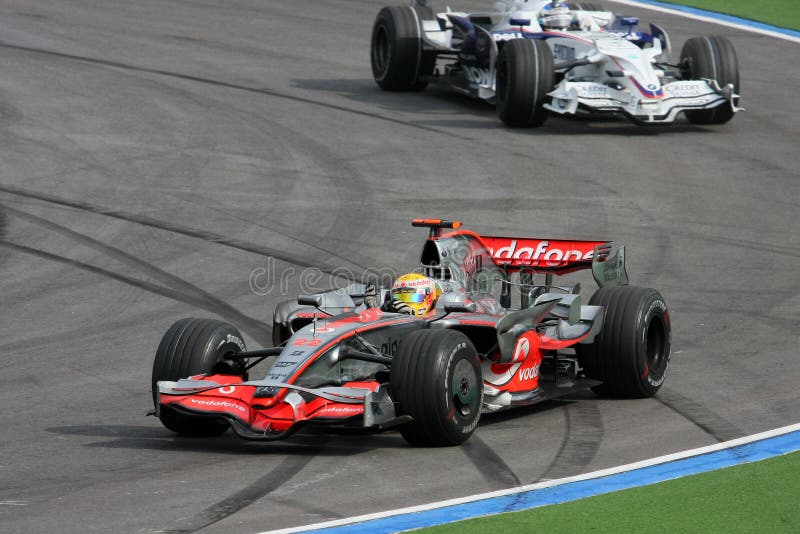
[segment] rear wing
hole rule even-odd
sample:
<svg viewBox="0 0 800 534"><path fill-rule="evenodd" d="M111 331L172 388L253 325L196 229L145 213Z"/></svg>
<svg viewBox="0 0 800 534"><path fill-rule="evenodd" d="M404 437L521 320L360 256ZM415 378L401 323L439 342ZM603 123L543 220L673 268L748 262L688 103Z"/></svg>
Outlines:
<svg viewBox="0 0 800 534"><path fill-rule="evenodd" d="M531 238L488 236L479 236L497 264L513 272L524 270L560 271L565 270L571 271L590 267L596 247L608 245L607 241L596 241L558 240Z"/></svg>
<svg viewBox="0 0 800 534"><path fill-rule="evenodd" d="M563 240L486 236L479 236L497 265L503 267L508 272L538 272L562 274L584 269L591 268L593 276L599 287L628 285L628 278L625 266L624 245L616 246L609 241Z"/></svg>
<svg viewBox="0 0 800 534"><path fill-rule="evenodd" d="M529 273L564 274L585 269L591 269L596 282L602 287L628 284L628 279L625 267L624 246L616 246L610 241L566 240L478 235L474 232L460 229L461 221L437 219L413 219L412 226L429 228L430 232L421 256L422 266L436 265L462 271L465 278L492 265L507 273ZM447 233L441 233L444 228L455 230Z"/></svg>

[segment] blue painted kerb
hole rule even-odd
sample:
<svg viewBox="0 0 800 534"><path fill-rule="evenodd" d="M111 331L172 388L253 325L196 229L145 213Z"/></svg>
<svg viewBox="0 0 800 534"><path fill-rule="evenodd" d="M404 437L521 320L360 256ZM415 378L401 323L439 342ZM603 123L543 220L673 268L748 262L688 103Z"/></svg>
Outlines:
<svg viewBox="0 0 800 534"><path fill-rule="evenodd" d="M332 534L384 534L453 522L458 520L505 512L516 511L565 502L600 494L656 483L676 478L760 460L800 450L800 430L790 433L709 453L594 479L573 482L547 488L524 491L519 493L423 511L382 518L349 525L317 530L312 532Z"/></svg>

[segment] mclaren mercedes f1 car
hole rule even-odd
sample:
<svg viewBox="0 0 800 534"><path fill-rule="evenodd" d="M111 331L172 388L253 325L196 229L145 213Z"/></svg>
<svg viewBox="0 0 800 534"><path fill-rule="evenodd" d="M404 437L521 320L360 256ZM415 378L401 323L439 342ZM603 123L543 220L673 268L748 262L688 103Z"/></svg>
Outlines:
<svg viewBox="0 0 800 534"><path fill-rule="evenodd" d="M396 428L411 445L460 445L474 432L482 414L527 405L590 387L600 395L641 398L655 395L666 378L670 356L671 322L665 299L655 290L628 285L623 247L607 242L488 236L461 229L458 221L415 219L412 224L430 229L421 251L420 270L442 290L434 306L423 316L389 312L365 304L369 286L360 283L279 303L274 312L275 347L247 350L241 335L234 326L211 319L183 319L170 326L157 349L151 377L156 414L167 428L180 434L214 436L231 429L242 438L257 440L281 439L309 424L379 431ZM554 285L554 276L589 268L599 288L584 305L579 285ZM250 380L249 369L269 356L274 359L265 377Z"/></svg>
<svg viewBox="0 0 800 534"><path fill-rule="evenodd" d="M419 91L431 81L496 105L498 116L510 127L536 127L543 124L549 112L564 115L622 115L639 124L672 123L681 112L693 124L721 124L729 121L738 109L739 71L736 53L730 41L722 36L703 36L687 39L677 62L671 61L671 44L667 32L655 24L650 24L650 32L637 31L638 18L619 16L592 3L564 3L554 0L498 0L488 12L433 12L430 0L412 0L410 5L382 8L374 22L371 41L371 63L374 80L386 91Z"/></svg>

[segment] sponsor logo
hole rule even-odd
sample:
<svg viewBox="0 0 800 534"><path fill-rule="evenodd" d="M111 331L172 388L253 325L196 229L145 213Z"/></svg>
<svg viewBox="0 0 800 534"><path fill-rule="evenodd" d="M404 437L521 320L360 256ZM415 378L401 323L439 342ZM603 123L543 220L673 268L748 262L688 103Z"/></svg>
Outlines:
<svg viewBox="0 0 800 534"><path fill-rule="evenodd" d="M538 378L539 374L539 370L540 364L537 364L532 367L521 369L518 374L519 380L522 381L526 381Z"/></svg>
<svg viewBox="0 0 800 534"><path fill-rule="evenodd" d="M204 400L192 398L190 401L193 404L210 407L231 408L237 410L241 412L246 412L245 408L237 404L231 402L225 401L208 400Z"/></svg>
<svg viewBox="0 0 800 534"><path fill-rule="evenodd" d="M426 278L415 279L411 280L397 280L395 283L395 288L415 288L429 284L429 280L426 276Z"/></svg>
<svg viewBox="0 0 800 534"><path fill-rule="evenodd" d="M652 84L652 83L646 86L648 90L653 91L654 91L659 87L655 84Z"/></svg>
<svg viewBox="0 0 800 534"><path fill-rule="evenodd" d="M359 314L359 322L370 322L375 321L382 317L383 313L379 308L370 308L365 310Z"/></svg>
<svg viewBox="0 0 800 534"><path fill-rule="evenodd" d="M363 409L361 406L344 407L338 406L334 406L321 409L319 413L320 415L325 414L329 414L348 415L352 414L361 413Z"/></svg>
<svg viewBox="0 0 800 534"><path fill-rule="evenodd" d="M494 33L492 36L495 41L505 41L524 37L523 33L519 32L506 32L502 33Z"/></svg>
<svg viewBox="0 0 800 534"><path fill-rule="evenodd" d="M531 247L522 247L518 248L518 242L515 238L508 246L502 247L494 251L490 251L495 259L502 260L507 259L520 260L556 262L575 260L589 260L593 258L594 250L587 251L584 255L580 250L563 250L555 248L549 248L549 241L539 241L535 248Z"/></svg>
<svg viewBox="0 0 800 534"><path fill-rule="evenodd" d="M231 334L227 334L225 339L221 341L217 348L219 349L226 344L230 343L234 344L238 347L240 351L244 351L245 347L244 342L238 337Z"/></svg>
<svg viewBox="0 0 800 534"><path fill-rule="evenodd" d="M396 339L391 338L387 338L380 346L380 350L383 354L394 355L399 347L400 341Z"/></svg>
<svg viewBox="0 0 800 534"><path fill-rule="evenodd" d="M579 97L592 98L600 98L608 96L608 88L604 86L594 85L583 87L578 88L577 92Z"/></svg>
<svg viewBox="0 0 800 534"><path fill-rule="evenodd" d="M521 337L518 341L515 350L512 362L524 361L527 357L529 353L530 348L530 344L529 340L525 337Z"/></svg>
<svg viewBox="0 0 800 534"><path fill-rule="evenodd" d="M670 96L677 97L695 97L700 95L707 91L703 87L704 84L700 84L693 82L674 82L663 87L665 93Z"/></svg>
<svg viewBox="0 0 800 534"><path fill-rule="evenodd" d="M336 331L334 330L336 329L325 326L317 326L316 329L316 333L318 334L331 333Z"/></svg>
<svg viewBox="0 0 800 534"><path fill-rule="evenodd" d="M223 394L231 394L236 391L234 390L237 389L233 386L225 386L227 387L222 387L218 388L218 391Z"/></svg>
<svg viewBox="0 0 800 534"><path fill-rule="evenodd" d="M472 432L476 427L479 421L479 416L476 416L475 420L473 422L466 426L461 429L461 433L464 434L468 434Z"/></svg>
<svg viewBox="0 0 800 534"><path fill-rule="evenodd" d="M279 361L275 363L273 367L278 368L290 367L296 365L297 363L298 362L286 361Z"/></svg>

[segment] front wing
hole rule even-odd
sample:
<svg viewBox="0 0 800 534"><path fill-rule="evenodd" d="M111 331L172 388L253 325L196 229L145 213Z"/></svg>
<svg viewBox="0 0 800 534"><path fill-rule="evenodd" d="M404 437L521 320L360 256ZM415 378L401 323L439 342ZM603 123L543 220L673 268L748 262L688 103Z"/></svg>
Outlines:
<svg viewBox="0 0 800 534"><path fill-rule="evenodd" d="M274 440L286 437L305 425L313 424L380 429L387 428L409 421L409 417L397 417L386 386L375 382L352 383L339 387L307 388L270 380L227 383L231 377L226 375L213 375L208 377L158 382L157 415L163 407L168 407L184 415L200 417L218 417L227 420L236 434L245 439L264 440ZM277 391L284 390L273 397L260 397L255 394L262 388L273 388Z"/></svg>
<svg viewBox="0 0 800 534"><path fill-rule="evenodd" d="M564 80L549 94L553 101L543 107L560 114L591 113L621 113L638 122L647 123L666 123L673 122L679 113L689 110L710 109L728 103L734 111L741 111L734 103L738 95L734 93L734 87L730 84L722 88L713 80L680 80L663 85L658 93L652 97L635 94L626 89L618 90L603 84L592 82L573 82Z"/></svg>

